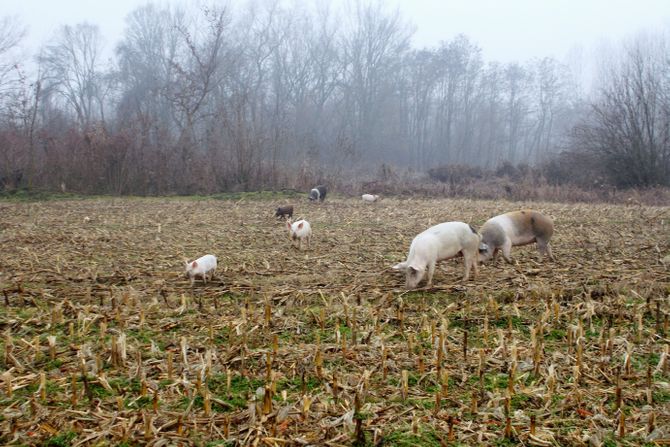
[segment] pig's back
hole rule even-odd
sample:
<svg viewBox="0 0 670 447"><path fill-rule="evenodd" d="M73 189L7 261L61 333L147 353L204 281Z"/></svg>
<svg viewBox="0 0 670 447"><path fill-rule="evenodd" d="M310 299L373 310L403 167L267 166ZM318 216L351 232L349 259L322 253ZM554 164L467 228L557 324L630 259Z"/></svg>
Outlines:
<svg viewBox="0 0 670 447"><path fill-rule="evenodd" d="M453 256L461 250L462 241L468 240L468 233L473 232L468 225L462 222L446 222L431 227L419 235L422 244L437 247L438 251L437 257L441 259Z"/></svg>
<svg viewBox="0 0 670 447"><path fill-rule="evenodd" d="M543 233L546 231L551 232L551 221L548 222L549 229L541 224L547 224L547 218L540 213L530 210L523 210L510 212L490 219L498 223L505 233L510 239L513 245L522 245L534 242L539 233Z"/></svg>
<svg viewBox="0 0 670 447"><path fill-rule="evenodd" d="M217 265L217 261L215 256L211 255L205 255L200 258L196 261L199 266L203 266L201 267L206 270L214 267Z"/></svg>
<svg viewBox="0 0 670 447"><path fill-rule="evenodd" d="M420 234L419 236L424 235L433 235L439 238L462 234L466 230L471 231L468 225L462 222L445 222L434 226L429 228Z"/></svg>
<svg viewBox="0 0 670 447"><path fill-rule="evenodd" d="M501 228L506 235L511 236L516 233L516 227L514 219L512 217L511 213L508 213L496 216L488 220L484 225L494 227L495 223Z"/></svg>

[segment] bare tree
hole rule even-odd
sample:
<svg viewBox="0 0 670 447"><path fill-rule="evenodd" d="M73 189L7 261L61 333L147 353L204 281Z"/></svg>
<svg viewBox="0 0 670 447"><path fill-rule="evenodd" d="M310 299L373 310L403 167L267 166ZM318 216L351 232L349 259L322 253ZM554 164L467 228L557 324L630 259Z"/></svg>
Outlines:
<svg viewBox="0 0 670 447"><path fill-rule="evenodd" d="M12 54L26 34L25 28L22 26L17 18L9 16L5 16L0 19L0 102L3 95L8 93L8 91L17 80L18 68L18 61L16 55Z"/></svg>
<svg viewBox="0 0 670 447"><path fill-rule="evenodd" d="M440 148L439 161L450 163L463 163L465 153L471 149L471 137L474 123L472 119L474 89L483 63L481 57L481 50L464 35L460 35L450 42L443 42L438 51L441 73L437 94L437 110L435 115L436 143Z"/></svg>
<svg viewBox="0 0 670 447"><path fill-rule="evenodd" d="M501 161L506 160L512 163L519 161L520 142L524 130L523 126L530 111L530 104L528 84L530 80L530 75L523 67L516 63L512 63L507 66L505 70L505 75L504 90L506 98L506 117L507 137L506 146L501 154Z"/></svg>
<svg viewBox="0 0 670 447"><path fill-rule="evenodd" d="M174 77L166 87L164 94L173 105L175 110L180 131L178 144L181 149L182 160L184 164L196 145L197 139L195 128L208 97L219 81L216 77L219 72L218 65L221 61L219 55L223 45L224 31L228 21L226 9L215 9L211 10L204 8L203 13L204 23L189 29L183 26L178 29L183 41L183 54L177 53L170 62L174 69Z"/></svg>
<svg viewBox="0 0 670 447"><path fill-rule="evenodd" d="M174 81L176 74L173 62L177 56L182 40L178 30L185 26L185 12L181 9L168 6L160 8L154 4L150 3L131 12L126 19L126 29L123 40L116 47L117 62L118 66L116 76L120 89L118 101L119 117L125 123L139 123L142 130L143 145L157 146L158 127L168 131L173 127L171 105L163 94Z"/></svg>
<svg viewBox="0 0 670 447"><path fill-rule="evenodd" d="M73 111L81 129L88 129L94 119L102 119L103 92L101 68L99 60L102 48L102 41L98 27L87 23L83 23L73 26L65 25L58 32L53 43L46 46L38 58L43 71L43 85L45 94L53 100L64 100L66 105Z"/></svg>
<svg viewBox="0 0 670 447"><path fill-rule="evenodd" d="M588 121L576 127L574 144L587 148L600 156L607 168L613 183L620 186L637 186L670 185L670 65L668 41L661 36L642 36L624 46L619 62L606 68L605 83L597 100L593 103Z"/></svg>
<svg viewBox="0 0 670 447"><path fill-rule="evenodd" d="M16 17L5 16L0 19L0 189L19 187L23 182L25 168L29 163L26 147L27 141L24 130L29 113L29 89L24 71L21 66L17 52L19 45L25 34L25 29Z"/></svg>
<svg viewBox="0 0 670 447"><path fill-rule="evenodd" d="M344 95L345 112L348 119L356 150L366 150L368 157L380 157L384 142L378 138L382 122L383 113L390 105L388 101L392 96L396 86L389 82L395 79L394 73L398 72L402 57L409 48L409 40L414 30L403 21L398 11L386 13L381 2L365 4L357 1L352 16L352 22L342 43L344 50L343 63L346 70L344 81L346 88Z"/></svg>
<svg viewBox="0 0 670 447"><path fill-rule="evenodd" d="M389 9L379 0L354 0L335 14L325 2L291 4L280 0L266 2L248 1L235 8L146 4L127 15L125 34L116 48L114 64L108 69L100 63L101 40L96 26L85 24L63 27L39 57L41 75L35 80L20 76L5 116L13 116L0 127L16 156L7 164L36 166L30 175L45 185L57 185L65 175L78 180L72 187L85 191L124 193L211 192L216 190L291 187L302 188L318 180L374 174L383 163L425 171L442 163L491 167L506 160L536 162L555 149L562 132L576 115L567 77L560 64L548 59L526 64L503 65L483 60L481 49L464 35L420 51L410 50L411 27L396 10Z"/></svg>

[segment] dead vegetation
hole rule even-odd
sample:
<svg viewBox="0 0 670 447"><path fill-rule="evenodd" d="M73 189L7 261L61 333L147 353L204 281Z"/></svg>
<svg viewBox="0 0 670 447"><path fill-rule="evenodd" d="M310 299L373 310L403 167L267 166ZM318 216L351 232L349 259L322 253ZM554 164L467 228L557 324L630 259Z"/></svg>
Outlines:
<svg viewBox="0 0 670 447"><path fill-rule="evenodd" d="M404 278L389 268L404 257L413 236L430 225L449 220L463 220L478 226L495 214L525 206L520 203L447 200L385 200L372 204L336 199L317 205L295 200L296 216L311 220L314 235L310 251L292 250L283 223L273 217L280 200L226 202L155 199L105 199L3 205L0 220L0 320L2 353L0 443L20 445L443 445L447 444L488 445L634 445L670 442L669 270L661 261L670 251L670 209L634 206L531 204L554 219L556 230L552 243L557 262L536 263L534 247L513 249L514 264L485 265L476 280L461 283L459 260L439 265L433 290L403 291ZM215 281L192 288L182 272L182 260L212 252L220 259Z"/></svg>

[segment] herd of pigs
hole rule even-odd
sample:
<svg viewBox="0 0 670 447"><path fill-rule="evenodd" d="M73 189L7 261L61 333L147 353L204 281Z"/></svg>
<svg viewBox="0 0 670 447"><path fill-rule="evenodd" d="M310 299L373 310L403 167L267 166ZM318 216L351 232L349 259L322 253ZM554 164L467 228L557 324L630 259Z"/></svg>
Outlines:
<svg viewBox="0 0 670 447"><path fill-rule="evenodd" d="M416 236L411 243L407 260L392 267L406 274L406 288L415 289L427 273L427 287L431 286L437 262L460 256L464 257L464 281L468 280L472 268L477 275L478 264L496 258L499 250L507 262L511 263L511 247L537 243L540 258L546 254L550 259L554 260L549 242L553 233L553 223L550 218L534 210L520 210L498 215L486 221L479 232L469 224L457 221L441 223L427 229ZM304 242L309 249L312 232L310 223L305 218L292 222L293 206L284 206L277 209L274 216L284 218L292 244L302 250ZM193 285L196 277L201 277L204 283L213 277L217 267L217 258L213 255L209 254L192 261L185 261L186 275ZM309 201L324 201L327 193L326 186L318 185L309 192ZM375 202L380 198L376 195L362 194L363 202Z"/></svg>

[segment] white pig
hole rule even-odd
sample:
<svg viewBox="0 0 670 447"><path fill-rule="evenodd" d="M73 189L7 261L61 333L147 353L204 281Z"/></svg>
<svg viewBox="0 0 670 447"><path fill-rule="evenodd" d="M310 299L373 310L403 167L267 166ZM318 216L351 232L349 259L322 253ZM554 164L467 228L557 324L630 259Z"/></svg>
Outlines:
<svg viewBox="0 0 670 447"><path fill-rule="evenodd" d="M433 226L416 236L411 243L407 260L396 265L392 268L405 272L406 276L406 288L411 289L416 287L423 278L428 268L427 287L431 286L435 268L437 262L455 257L461 253L464 258L464 281L469 278L470 268L474 269L475 277L477 273L477 252L482 237L469 225L462 222L447 222Z"/></svg>
<svg viewBox="0 0 670 447"><path fill-rule="evenodd" d="M377 195L367 194L363 194L361 197L364 202L374 202L379 199L379 196Z"/></svg>
<svg viewBox="0 0 670 447"><path fill-rule="evenodd" d="M214 255L208 254L190 262L185 262L185 269L186 276L191 280L191 286L193 286L196 276L201 276L205 284L207 283L208 275L210 279L212 279L217 267L217 259Z"/></svg>
<svg viewBox="0 0 670 447"><path fill-rule="evenodd" d="M297 221L292 223L290 219L287 219L287 228L293 245L297 241L299 250L302 250L303 241L306 241L308 249L310 246L311 237L312 235L311 226L309 222L303 219Z"/></svg>
<svg viewBox="0 0 670 447"><path fill-rule="evenodd" d="M545 253L553 260L554 258L549 244L554 228L552 220L548 217L534 210L520 210L496 216L488 220L480 229L483 245L479 250L479 259L483 263L492 257L496 257L498 251L502 249L503 257L508 263L512 262L510 255L512 246L518 246L530 244L536 241L540 257Z"/></svg>

